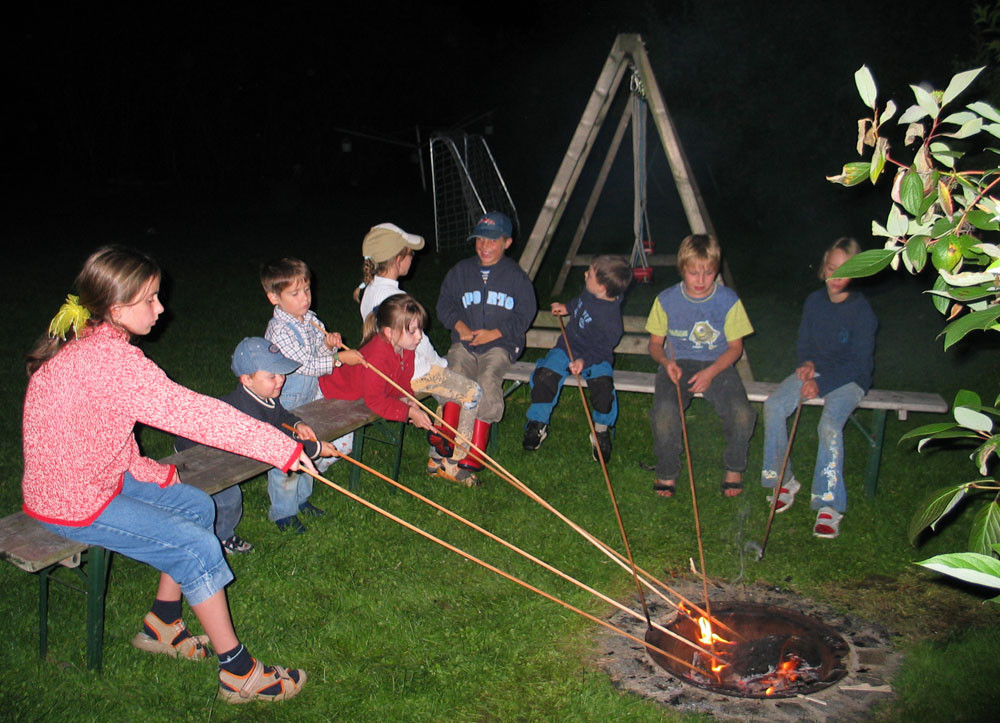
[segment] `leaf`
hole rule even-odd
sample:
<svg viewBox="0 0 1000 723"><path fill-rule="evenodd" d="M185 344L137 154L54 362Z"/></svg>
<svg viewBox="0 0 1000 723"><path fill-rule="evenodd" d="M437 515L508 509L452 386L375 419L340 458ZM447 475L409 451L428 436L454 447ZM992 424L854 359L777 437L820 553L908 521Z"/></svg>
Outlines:
<svg viewBox="0 0 1000 723"><path fill-rule="evenodd" d="M993 123L982 126L984 130L995 137L1000 138L1000 123Z"/></svg>
<svg viewBox="0 0 1000 723"><path fill-rule="evenodd" d="M991 284L994 280L993 274L986 271L965 271L957 273L958 274L939 270L939 274L949 285L963 287L971 287L986 284Z"/></svg>
<svg viewBox="0 0 1000 723"><path fill-rule="evenodd" d="M985 476L988 472L988 461L990 456L997 453L998 445L1000 445L1000 435L993 435L975 451L974 457L980 473Z"/></svg>
<svg viewBox="0 0 1000 723"><path fill-rule="evenodd" d="M991 553L992 546L1000 542L1000 507L994 499L981 510L974 518L970 535L969 551L987 555Z"/></svg>
<svg viewBox="0 0 1000 723"><path fill-rule="evenodd" d="M910 85L918 105L933 119L937 118L941 109L931 93L922 87L915 85Z"/></svg>
<svg viewBox="0 0 1000 723"><path fill-rule="evenodd" d="M933 306L943 315L947 312L949 305L948 299L941 296L935 296L931 298ZM932 289L935 291L948 291L950 287L939 274L935 279Z"/></svg>
<svg viewBox="0 0 1000 723"><path fill-rule="evenodd" d="M907 212L912 215L916 216L920 211L920 207L924 197L924 191L923 182L919 175L912 171L907 171L903 177L900 187L900 201Z"/></svg>
<svg viewBox="0 0 1000 723"><path fill-rule="evenodd" d="M982 101L978 101L965 106L970 110L995 123L1000 123L1000 113L988 103Z"/></svg>
<svg viewBox="0 0 1000 723"><path fill-rule="evenodd" d="M984 68L979 68L961 72L953 76L948 86L944 92L941 102L942 106L946 105L953 100L971 84Z"/></svg>
<svg viewBox="0 0 1000 723"><path fill-rule="evenodd" d="M889 249L871 249L859 253L844 262L833 274L831 278L858 278L873 275L888 266L897 251Z"/></svg>
<svg viewBox="0 0 1000 723"><path fill-rule="evenodd" d="M921 452L924 446L933 441L949 439L968 439L979 440L978 434L970 430L960 427L950 431L942 432L932 437L921 439L917 446L917 451Z"/></svg>
<svg viewBox="0 0 1000 723"><path fill-rule="evenodd" d="M899 443L908 439L927 436L932 436L944 431L954 429L956 425L951 422L939 422L920 426L906 433L899 438Z"/></svg>
<svg viewBox="0 0 1000 723"><path fill-rule="evenodd" d="M976 118L962 125L959 129L953 132L943 133L944 136L961 139L969 137L977 134L982 130L983 124L982 119Z"/></svg>
<svg viewBox="0 0 1000 723"><path fill-rule="evenodd" d="M912 105L901 115L897 122L899 125L910 124L916 124L929 114L921 105ZM922 138L923 132L922 125L920 135ZM1000 118L996 121L1000 124ZM907 145L910 143L907 140ZM907 133L909 134L909 129Z"/></svg>
<svg viewBox="0 0 1000 723"><path fill-rule="evenodd" d="M943 332L945 338L944 347L945 351L970 332L979 330L984 331L992 327L1000 316L1000 305L983 311L975 311L960 318L946 326Z"/></svg>
<svg viewBox="0 0 1000 723"><path fill-rule="evenodd" d="M954 212L954 206L950 190L948 184L942 179L938 184L938 193L939 203L942 210L948 219L952 219Z"/></svg>
<svg viewBox="0 0 1000 723"><path fill-rule="evenodd" d="M1000 230L1000 224L991 214L981 210L973 210L968 212L966 217L970 224L978 229L988 231L995 231Z"/></svg>
<svg viewBox="0 0 1000 723"><path fill-rule="evenodd" d="M854 186L869 178L871 164L868 162L853 162L844 164L841 174L834 176L829 176L825 179L833 183L838 183L847 187Z"/></svg>
<svg viewBox="0 0 1000 723"><path fill-rule="evenodd" d="M1000 560L988 556L975 553L953 553L940 555L915 563L927 568L958 579L975 584L996 588L1000 588Z"/></svg>
<svg viewBox="0 0 1000 723"><path fill-rule="evenodd" d="M996 259L1000 259L1000 247L994 244L984 242L980 242L973 245L972 248L977 250L989 257ZM987 231L991 229L983 229Z"/></svg>
<svg viewBox="0 0 1000 723"><path fill-rule="evenodd" d="M924 499L910 523L908 533L910 543L914 545L920 533L929 526L934 529L935 525L966 496L968 483L939 489Z"/></svg>
<svg viewBox="0 0 1000 723"><path fill-rule="evenodd" d="M965 406L978 407L982 405L981 397L974 391L964 389L960 389L956 394L953 403L953 407Z"/></svg>
<svg viewBox="0 0 1000 723"><path fill-rule="evenodd" d="M991 433L993 428L992 420L986 415L966 407L956 407L953 412L956 420L961 426L978 432Z"/></svg>
<svg viewBox="0 0 1000 723"><path fill-rule="evenodd" d="M891 207L887 221L886 228L892 237L899 237L904 235L908 227L909 221L908 217L903 214L898 205L894 203Z"/></svg>
<svg viewBox="0 0 1000 723"><path fill-rule="evenodd" d="M958 125L960 126L972 120L979 118L981 117L969 111L961 111L952 114L941 120L941 123L946 123Z"/></svg>
<svg viewBox="0 0 1000 723"><path fill-rule="evenodd" d="M855 73L855 82L860 96L865 105L874 109L877 95L877 91L873 77L870 71L866 65L862 65Z"/></svg>
<svg viewBox="0 0 1000 723"><path fill-rule="evenodd" d="M962 153L953 150L946 144L942 142L935 142L930 144L930 152L932 157L940 163L950 168L954 168L955 164L955 159L961 157Z"/></svg>
<svg viewBox="0 0 1000 723"><path fill-rule="evenodd" d="M950 287L945 291L941 291L933 289L923 292L929 294L937 294L964 303L968 303L980 299L994 296L997 292L988 284L966 287Z"/></svg>
<svg viewBox="0 0 1000 723"><path fill-rule="evenodd" d="M874 121L870 118L862 118L858 120L858 135L856 149L858 155L862 155L863 151L865 145L874 146L876 135Z"/></svg>
<svg viewBox="0 0 1000 723"><path fill-rule="evenodd" d="M875 183L884 168L886 159L886 154L888 147L888 140L880 136L876 143L872 158L870 164L869 176L872 183Z"/></svg>
<svg viewBox="0 0 1000 723"><path fill-rule="evenodd" d="M893 100L889 100L886 104L885 108L879 118L879 123L884 123L889 121L895 114L897 107Z"/></svg>

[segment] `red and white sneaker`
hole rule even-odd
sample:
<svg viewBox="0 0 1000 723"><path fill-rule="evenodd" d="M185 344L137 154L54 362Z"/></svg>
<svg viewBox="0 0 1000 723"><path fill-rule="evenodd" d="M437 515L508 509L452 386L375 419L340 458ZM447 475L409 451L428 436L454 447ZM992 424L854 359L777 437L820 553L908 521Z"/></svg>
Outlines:
<svg viewBox="0 0 1000 723"><path fill-rule="evenodd" d="M775 513L780 513L789 509L794 501L796 493L801 489L801 485L795 478L791 478L781 487L779 491L777 504L775 508ZM767 497L769 505L773 503L773 492L772 495Z"/></svg>
<svg viewBox="0 0 1000 723"><path fill-rule="evenodd" d="M816 537L828 539L836 538L839 534L839 525L843 515L831 507L823 507L819 509L813 533Z"/></svg>

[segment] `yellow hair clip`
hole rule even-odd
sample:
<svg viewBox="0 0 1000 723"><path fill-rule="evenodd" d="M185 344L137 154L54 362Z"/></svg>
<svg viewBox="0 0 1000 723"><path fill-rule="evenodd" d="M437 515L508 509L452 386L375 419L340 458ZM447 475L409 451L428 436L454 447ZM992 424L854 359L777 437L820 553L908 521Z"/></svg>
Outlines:
<svg viewBox="0 0 1000 723"><path fill-rule="evenodd" d="M66 300L50 323L48 330L50 338L58 337L65 341L67 331L72 327L75 334L79 334L80 328L84 326L91 315L87 308L79 304L79 297L75 295L68 295Z"/></svg>

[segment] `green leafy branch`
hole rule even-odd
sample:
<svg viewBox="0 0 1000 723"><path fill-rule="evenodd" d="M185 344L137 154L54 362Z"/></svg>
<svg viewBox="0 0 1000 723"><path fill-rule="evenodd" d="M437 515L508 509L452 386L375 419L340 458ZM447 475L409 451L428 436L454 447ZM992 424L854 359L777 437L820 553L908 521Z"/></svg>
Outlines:
<svg viewBox="0 0 1000 723"><path fill-rule="evenodd" d="M902 148L915 147L909 161L894 155L885 124L896 116L897 106L891 99L880 109L873 75L865 65L855 73L855 82L863 102L873 113L858 120L858 155L872 148L871 160L844 164L841 174L828 177L829 181L852 187L866 180L874 184L888 166L896 169L890 194L892 202L886 221L872 223L872 235L886 239L883 248L860 253L841 266L836 275L842 277L870 276L888 267L897 270L901 264L913 275L923 270L929 260L939 274L928 293L934 305L950 322L943 330L945 349L975 330L1000 330L1000 247L983 238L1000 230L1000 202L993 194L1000 183L1000 169L995 162L1000 150L989 146L977 148L983 157L995 161L983 167L962 170L958 166L972 143L985 135L1000 139L1000 111L984 101L970 103L962 110L946 113L946 107L953 103L983 71L983 67L956 74L943 92L912 85L915 102L902 113L896 123L905 128Z"/></svg>
<svg viewBox="0 0 1000 723"><path fill-rule="evenodd" d="M1000 484L995 478L985 477L998 452L1000 434L995 433L994 417L1000 417L999 397L991 407L983 405L978 394L962 389L956 396L953 407L954 422L943 422L921 426L905 434L900 440L918 439L917 449L921 452L928 443L943 440L967 439L980 442L971 456L983 478L939 489L922 502L910 524L908 533L911 544L916 544L924 529L936 530L938 524L972 494L994 496L974 517L969 540L969 552L941 555L916 563L923 566L967 581L1000 589L1000 562L992 556L1000 551ZM992 601L1000 603L1000 596Z"/></svg>

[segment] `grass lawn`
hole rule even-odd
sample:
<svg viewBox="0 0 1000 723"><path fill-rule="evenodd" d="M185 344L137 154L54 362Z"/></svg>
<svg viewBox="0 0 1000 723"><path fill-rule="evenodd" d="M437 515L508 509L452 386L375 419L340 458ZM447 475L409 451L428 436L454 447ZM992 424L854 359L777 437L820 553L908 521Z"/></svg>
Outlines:
<svg viewBox="0 0 1000 723"><path fill-rule="evenodd" d="M238 633L262 660L306 668L310 681L298 699L275 708L259 705L237 708L215 700L215 662L187 663L138 653L129 644L154 594L157 572L120 556L114 557L107 606L104 672L97 676L84 668L83 598L55 586L48 660L37 659L36 581L10 565L0 565L0 669L5 671L3 719L134 720L240 719L351 720L662 720L675 714L618 692L594 663L594 624L447 551L323 487L313 497L329 515L311 522L304 536L282 535L267 519L266 484L262 476L243 485L246 509L238 532L257 546L253 553L230 559L236 577L228 596ZM709 575L730 579L739 576L795 589L886 625L907 655L895 686L898 697L877 712L879 720L984 720L994 715L1000 696L1000 612L980 590L956 587L910 563L965 546L971 516L967 511L914 550L907 542L905 528L918 502L933 488L972 475L965 450L938 450L922 453L893 443L904 431L942 417L915 415L905 422L890 418L877 498L863 495L864 440L852 426L847 430L847 467L850 507L836 541L812 538L813 513L801 501L775 521L764 562L742 554L746 542L762 539L768 508L755 478L761 463L762 427L751 443L746 493L733 500L721 496L721 427L708 405L696 400L687 413ZM384 210L355 207L340 212L245 210L119 212L115 222L77 224L68 216L13 231L16 255L3 288L0 465L0 514L20 508L20 415L25 383L21 357L54 313L87 252L103 241L123 241L151 250L166 271L164 294L168 312L142 348L177 381L214 396L233 388L228 356L241 337L262 333L270 311L256 278L256 266L267 257L285 252L303 257L317 273L315 308L328 325L356 342L361 324L350 293L359 278L359 242L370 224L385 220ZM875 378L877 387L938 392L950 400L963 385L991 400L1000 388L995 339L974 338L946 356L934 336L941 322L915 281L886 276L864 288L881 321ZM412 429L407 435L401 481L613 597L631 598L631 580L553 516L491 474L476 491L425 477L425 442ZM591 461L585 422L576 390L568 389L557 409L548 439L537 453L524 453L519 442L528 395L522 390L510 397L495 457L554 506L600 538L615 544L619 536L599 467ZM667 578L684 570L697 553L686 472L675 500L657 499L639 462L652 462L647 395L623 394L610 471L638 564ZM794 365L794 343L802 299L818 284L809 269L787 269L768 276L740 271L755 268L750 253L736 249L729 259L756 332L747 345L756 378L778 382ZM369 476L360 490L370 501L593 614L608 615L608 606ZM433 309L438 286L451 262L425 250L404 286ZM792 461L800 479L808 479L815 453L818 409L804 409ZM171 445L166 435L144 428L139 439L148 456L163 457ZM627 313L645 314L653 289L634 289ZM550 256L538 284L544 304L553 271L561 259ZM350 470L342 461L327 476L346 486ZM621 368L653 369L646 358L624 358ZM376 450L366 460L385 471L392 462ZM672 271L658 271L656 290L676 280ZM439 352L448 345L439 325L430 332Z"/></svg>

